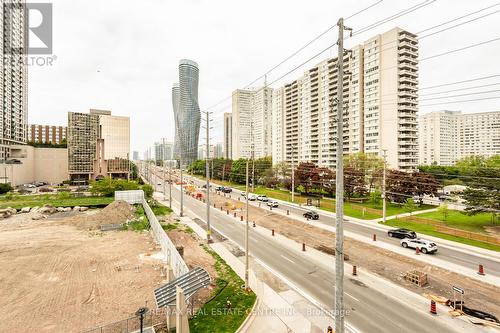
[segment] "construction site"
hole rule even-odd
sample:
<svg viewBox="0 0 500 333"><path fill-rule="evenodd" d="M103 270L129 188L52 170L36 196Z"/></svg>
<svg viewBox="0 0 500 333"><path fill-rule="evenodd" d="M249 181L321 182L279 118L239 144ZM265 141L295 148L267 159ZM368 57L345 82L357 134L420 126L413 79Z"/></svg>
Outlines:
<svg viewBox="0 0 500 333"><path fill-rule="evenodd" d="M121 331L126 326L131 330L139 324L135 313L141 306L155 309L154 290L165 283L164 260L154 258L159 249L154 239L148 231L121 230L102 232L99 227L104 224L125 224L137 218L134 207L122 201L116 201L103 209L60 212L45 210L44 215L38 212L18 213L0 221L0 280L2 284L0 291L0 310L2 314L2 331L13 332L39 331L46 332L98 332L105 327L109 331ZM173 242L184 249L186 263L190 269L202 266L215 280L214 259L200 247L195 239L180 229L170 228L169 234ZM209 286L196 294L190 305L196 309L200 308L211 295L213 287ZM165 316L158 315L152 323L164 323ZM169 216L165 216L162 223L174 225Z"/></svg>

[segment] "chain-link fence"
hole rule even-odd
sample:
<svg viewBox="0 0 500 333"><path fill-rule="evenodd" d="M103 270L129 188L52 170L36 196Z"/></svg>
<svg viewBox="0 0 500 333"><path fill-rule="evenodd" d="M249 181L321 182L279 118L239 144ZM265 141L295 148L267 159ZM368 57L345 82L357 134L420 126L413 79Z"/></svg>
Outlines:
<svg viewBox="0 0 500 333"><path fill-rule="evenodd" d="M168 263L172 269L175 277L178 277L188 272L189 270L186 264L174 245L165 232L145 199L143 199L142 203L145 212L150 224L151 228L156 239L160 245L162 251Z"/></svg>
<svg viewBox="0 0 500 333"><path fill-rule="evenodd" d="M125 333L140 332L140 316L134 316L123 320L96 327L88 330L83 331L80 333ZM152 312L145 314L143 321L143 333L152 333L153 331L151 327L157 328L164 327L166 323L165 316L158 315Z"/></svg>

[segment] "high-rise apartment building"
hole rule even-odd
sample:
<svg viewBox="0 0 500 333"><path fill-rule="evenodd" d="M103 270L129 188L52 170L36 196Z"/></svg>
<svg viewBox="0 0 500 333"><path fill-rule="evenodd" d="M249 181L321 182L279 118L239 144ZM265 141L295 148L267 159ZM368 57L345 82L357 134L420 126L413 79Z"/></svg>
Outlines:
<svg viewBox="0 0 500 333"><path fill-rule="evenodd" d="M417 63L418 50L416 36L399 28L395 28L354 47L344 55L344 78L343 97L345 102L344 109L343 140L344 154L360 152L379 154L386 148L390 167L406 170L414 169L417 165L416 101L418 76ZM337 58L325 60L303 74L300 78L275 90L273 98L273 163L284 161L309 161L325 167L334 168L336 164L337 112L336 104L338 75Z"/></svg>
<svg viewBox="0 0 500 333"><path fill-rule="evenodd" d="M28 128L28 141L36 143L45 143L60 144L67 139L67 126L61 126L39 125L31 124Z"/></svg>
<svg viewBox="0 0 500 333"><path fill-rule="evenodd" d="M162 138L159 142L155 142L154 146L155 150L155 160L158 161L172 160L173 158L173 153L174 145L173 143L168 141L166 138Z"/></svg>
<svg viewBox="0 0 500 333"><path fill-rule="evenodd" d="M271 156L272 152L272 88L265 87L250 89L239 89L233 92L232 99L232 124L231 128L232 132L232 144L231 153L233 159L246 158L252 157L252 151L255 158Z"/></svg>
<svg viewBox="0 0 500 333"><path fill-rule="evenodd" d="M224 146L223 150L225 159L232 159L232 113L224 113L224 138L223 142Z"/></svg>
<svg viewBox="0 0 500 333"><path fill-rule="evenodd" d="M214 153L213 157L216 158L223 158L224 156L223 145L224 144L219 142L214 145Z"/></svg>
<svg viewBox="0 0 500 333"><path fill-rule="evenodd" d="M419 142L419 164L424 165L429 165L435 163L439 165L449 166L453 165L458 160L467 156L476 155L487 157L500 154L500 111L492 112L462 114L460 111L436 111L419 116L418 120Z"/></svg>
<svg viewBox="0 0 500 333"><path fill-rule="evenodd" d="M0 109L0 160L9 159L11 151L10 145L25 144L28 138L28 127L27 123L28 113L27 107L28 89L28 76L24 58L28 46L27 31L27 22L24 0L13 0L8 2L2 1L0 8L2 20L0 26L2 30L2 37L0 37L1 76L0 81L0 99L2 106ZM16 6L21 6L15 10Z"/></svg>
<svg viewBox="0 0 500 333"><path fill-rule="evenodd" d="M174 103L174 112L177 138L175 144L178 151L178 157L180 161L181 167L186 167L196 160L198 155L198 144L201 116L198 101L198 88L199 70L196 62L186 59L182 59L179 64L179 80L178 99L176 95L177 92L175 84L172 91L173 95L173 103L178 102L177 106Z"/></svg>
<svg viewBox="0 0 500 333"><path fill-rule="evenodd" d="M111 115L111 111L91 109L89 113L82 113L68 112L68 169L71 181L78 183L84 183L89 181L106 177L117 177L126 178L129 176L130 132L130 122L128 117L115 116Z"/></svg>
<svg viewBox="0 0 500 333"><path fill-rule="evenodd" d="M138 161L139 159L139 152L137 151L133 151L133 159L134 161Z"/></svg>

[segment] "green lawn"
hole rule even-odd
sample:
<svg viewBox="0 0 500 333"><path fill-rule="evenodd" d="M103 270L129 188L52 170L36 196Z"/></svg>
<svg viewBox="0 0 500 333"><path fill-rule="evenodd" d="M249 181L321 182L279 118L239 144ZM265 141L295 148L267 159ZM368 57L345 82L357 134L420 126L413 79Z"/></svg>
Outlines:
<svg viewBox="0 0 500 333"><path fill-rule="evenodd" d="M206 251L214 257L215 261L215 268L218 274L216 281L216 287L213 292L213 298L203 305L201 310L189 320L190 332L194 333L197 332L203 333L208 332L224 332L231 333L236 332L247 316L247 313L251 310L256 299L256 295L252 292L247 292L241 287L244 283L232 269L224 262L220 256L206 246L203 246ZM227 309L226 302L229 299L231 303L231 309Z"/></svg>
<svg viewBox="0 0 500 333"><path fill-rule="evenodd" d="M395 227L406 228L416 231L416 232L445 239L458 242L469 245L480 247L486 249L495 251L500 252L500 246L496 245L468 239L462 237L454 236L435 231L434 226L398 219L391 220L387 220L386 225Z"/></svg>
<svg viewBox="0 0 500 333"><path fill-rule="evenodd" d="M460 229L468 231L482 233L487 233L484 229L485 226L493 226L492 214L484 213L473 215L466 215L459 211L454 210L450 210L446 218L446 220L441 212L433 212L429 213L419 214L418 217L427 218L437 220L443 222L443 224L449 227ZM496 225L499 225L500 222L498 216L496 219Z"/></svg>
<svg viewBox="0 0 500 333"><path fill-rule="evenodd" d="M344 206L344 214L351 217L369 220L383 217L382 216L382 204L376 205L370 202L360 203L354 203L346 202ZM292 202L291 197L291 193L287 190L267 188L259 185L255 187L254 193L260 195L265 195L271 198L284 201ZM390 203L388 203L386 208L387 210L387 216L408 213L401 205ZM335 212L335 200L333 199L325 198L320 200L320 209L332 212ZM245 190L245 185L238 184L227 181L213 180L213 182L224 186L229 186L241 190ZM308 196L295 193L294 198L294 203L301 204L306 204ZM355 205L380 210L380 213L368 212L357 207ZM418 210L425 210L435 208L435 206L427 205L421 205ZM203 177L195 176L201 179L205 179Z"/></svg>
<svg viewBox="0 0 500 333"><path fill-rule="evenodd" d="M38 206L42 206L46 204L50 204L56 207L81 206L105 206L113 202L114 198L110 197L75 197L63 198L62 196L55 194L44 194L42 195L31 195L5 196L0 196L0 209L10 207L20 209L27 206L31 207Z"/></svg>

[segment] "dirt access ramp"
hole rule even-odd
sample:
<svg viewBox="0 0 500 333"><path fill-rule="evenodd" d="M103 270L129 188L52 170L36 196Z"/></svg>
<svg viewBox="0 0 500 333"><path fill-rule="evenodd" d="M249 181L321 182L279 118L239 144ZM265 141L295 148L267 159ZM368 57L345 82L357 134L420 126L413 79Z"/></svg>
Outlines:
<svg viewBox="0 0 500 333"><path fill-rule="evenodd" d="M348 256L351 264L356 265L417 293L429 293L452 298L452 285L457 285L466 291L466 304L472 308L491 313L498 317L500 313L500 289L495 286L472 279L436 266L432 265L365 243L346 237L344 244L345 252ZM327 253L333 251L335 242L335 233L272 212L263 202L260 208L249 205L249 219L258 225L270 230L274 229L276 233ZM232 215L235 211L239 219L241 215L241 209L231 210L232 207L244 207L241 201L218 195L212 195L211 200L219 210L222 205L224 211L229 210ZM420 288L404 280L405 273L412 270L417 270L428 274L428 284L424 287ZM232 198L238 198L233 193ZM297 244L298 250L301 245Z"/></svg>
<svg viewBox="0 0 500 333"><path fill-rule="evenodd" d="M140 254L156 250L154 241L148 234L130 231L116 231L103 233L98 231L86 231L78 229L72 224L74 216L70 216L68 222L57 213L45 219L36 221L28 220L25 213L18 217L26 220L19 224L15 219L19 216L12 216L4 227L0 221L0 293L1 332L77 332L130 317L139 307L144 306L147 301L150 307L154 303L153 291L161 282L159 262L149 257L142 260ZM109 213L99 213L93 215L100 216L99 221ZM85 218L89 212L81 213Z"/></svg>
<svg viewBox="0 0 500 333"><path fill-rule="evenodd" d="M87 214L79 215L63 220L62 223L73 225L79 229L84 230L96 230L100 229L100 226L104 224L123 224L135 218L135 207L124 201L118 200L113 202L101 210L94 214Z"/></svg>

